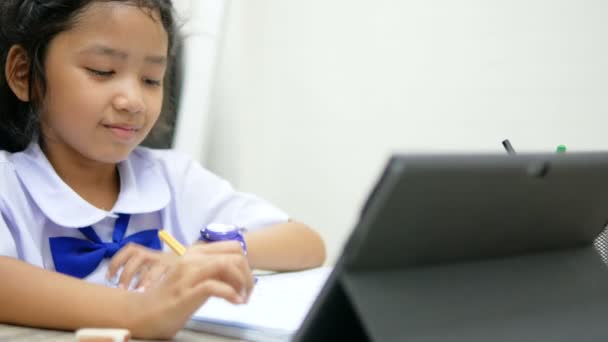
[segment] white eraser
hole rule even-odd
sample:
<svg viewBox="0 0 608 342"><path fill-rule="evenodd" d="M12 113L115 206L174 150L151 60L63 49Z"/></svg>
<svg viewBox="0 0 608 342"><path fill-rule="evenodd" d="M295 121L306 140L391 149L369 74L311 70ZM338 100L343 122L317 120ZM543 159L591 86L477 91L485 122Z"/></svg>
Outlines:
<svg viewBox="0 0 608 342"><path fill-rule="evenodd" d="M76 331L76 338L78 342L128 342L130 339L130 331L126 329L102 328L83 328Z"/></svg>

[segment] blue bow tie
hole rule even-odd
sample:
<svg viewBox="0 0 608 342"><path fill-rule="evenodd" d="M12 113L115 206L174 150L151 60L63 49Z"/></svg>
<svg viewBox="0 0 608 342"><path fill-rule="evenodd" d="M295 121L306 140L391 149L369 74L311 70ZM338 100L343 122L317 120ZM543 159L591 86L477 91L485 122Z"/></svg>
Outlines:
<svg viewBox="0 0 608 342"><path fill-rule="evenodd" d="M79 278L83 278L87 276L95 270L104 258L111 258L124 246L129 243L136 243L152 249L160 250L161 246L157 229L146 230L138 232L123 239L129 222L130 215L126 214L119 214L115 226L112 239L113 242L102 242L91 226L78 229L89 239L87 240L70 237L55 237L49 238L50 248L56 271Z"/></svg>

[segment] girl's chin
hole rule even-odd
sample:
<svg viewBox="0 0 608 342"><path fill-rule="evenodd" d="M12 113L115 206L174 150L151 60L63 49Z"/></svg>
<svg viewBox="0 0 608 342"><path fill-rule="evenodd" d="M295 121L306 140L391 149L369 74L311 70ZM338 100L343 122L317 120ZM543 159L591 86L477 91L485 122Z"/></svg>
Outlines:
<svg viewBox="0 0 608 342"><path fill-rule="evenodd" d="M134 148L129 148L113 149L109 151L105 151L100 153L95 153L92 159L93 159L99 162L115 164L123 161L127 159L129 155L134 149Z"/></svg>

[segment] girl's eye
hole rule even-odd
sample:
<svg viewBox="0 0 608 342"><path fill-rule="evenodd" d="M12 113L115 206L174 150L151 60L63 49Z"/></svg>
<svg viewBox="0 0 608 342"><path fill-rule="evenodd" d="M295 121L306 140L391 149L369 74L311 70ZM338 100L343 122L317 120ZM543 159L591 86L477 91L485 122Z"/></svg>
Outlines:
<svg viewBox="0 0 608 342"><path fill-rule="evenodd" d="M152 86L157 87L161 86L161 81L159 80L145 78L144 81L146 84Z"/></svg>
<svg viewBox="0 0 608 342"><path fill-rule="evenodd" d="M87 70L87 71L96 76L103 77L107 77L111 76L116 72L112 71L108 71L98 70L90 68L86 68Z"/></svg>

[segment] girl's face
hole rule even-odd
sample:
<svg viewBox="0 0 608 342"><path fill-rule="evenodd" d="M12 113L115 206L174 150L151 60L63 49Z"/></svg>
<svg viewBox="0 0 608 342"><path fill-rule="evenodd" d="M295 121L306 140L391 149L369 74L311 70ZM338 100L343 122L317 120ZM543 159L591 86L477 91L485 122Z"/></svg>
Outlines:
<svg viewBox="0 0 608 342"><path fill-rule="evenodd" d="M163 98L162 84L167 64L168 37L157 12L118 2L95 2L86 9L72 28L59 34L50 42L45 63L47 87L41 115L41 131L47 152L56 156L74 155L87 160L105 163L115 163L124 159L147 135L159 117Z"/></svg>

